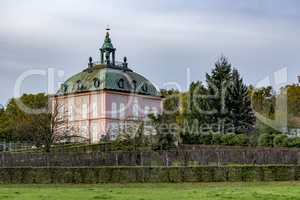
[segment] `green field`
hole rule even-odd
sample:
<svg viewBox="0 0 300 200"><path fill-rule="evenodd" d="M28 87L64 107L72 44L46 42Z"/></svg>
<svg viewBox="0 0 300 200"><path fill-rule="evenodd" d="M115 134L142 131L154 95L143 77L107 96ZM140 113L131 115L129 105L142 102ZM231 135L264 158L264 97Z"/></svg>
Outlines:
<svg viewBox="0 0 300 200"><path fill-rule="evenodd" d="M276 183L217 183L181 184L127 184L122 185L118 184L96 185L4 185L0 186L0 199L31 200L48 200L46 199L55 200L110 200L108 199L117 200L189 200L193 199L197 200L226 199L239 200L262 199L275 200L279 199L286 200L300 199L300 182L278 182Z"/></svg>

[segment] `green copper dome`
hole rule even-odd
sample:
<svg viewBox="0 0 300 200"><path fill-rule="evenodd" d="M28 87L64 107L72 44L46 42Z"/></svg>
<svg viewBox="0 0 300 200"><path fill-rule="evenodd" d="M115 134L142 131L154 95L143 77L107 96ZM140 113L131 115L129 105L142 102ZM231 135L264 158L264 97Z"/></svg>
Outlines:
<svg viewBox="0 0 300 200"><path fill-rule="evenodd" d="M115 59L115 49L114 49L108 32L107 32L101 49L100 50L100 63L93 63L90 56L89 63L89 67L81 72L75 75L70 78L62 85L60 89L57 93L57 95L66 95L75 93L84 92L103 90L108 90L126 92L132 92L145 95L160 96L154 85L150 82L144 77L134 72L127 67L127 59L128 58L124 57L124 62L120 64L116 64Z"/></svg>
<svg viewBox="0 0 300 200"><path fill-rule="evenodd" d="M96 91L101 90L107 90L125 92L132 92L145 95L156 96L160 96L153 84L144 77L134 72L128 68L124 69L120 66L95 65L97 66L90 67L68 79L61 87L57 94L58 95L64 95L82 92Z"/></svg>

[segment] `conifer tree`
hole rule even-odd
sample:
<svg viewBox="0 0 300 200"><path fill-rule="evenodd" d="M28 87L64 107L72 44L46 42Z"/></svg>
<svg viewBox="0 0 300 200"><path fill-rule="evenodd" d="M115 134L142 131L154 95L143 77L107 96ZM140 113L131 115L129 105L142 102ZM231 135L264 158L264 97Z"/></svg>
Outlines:
<svg viewBox="0 0 300 200"><path fill-rule="evenodd" d="M232 82L230 87L228 91L227 101L227 106L229 110L229 117L232 124L234 128L234 132L237 133L246 133L252 130L253 130L255 123L255 118L254 113L251 106L251 102L248 91L248 87L243 83L243 79L241 78L239 73L238 70L234 69L232 73Z"/></svg>
<svg viewBox="0 0 300 200"><path fill-rule="evenodd" d="M208 86L208 94L207 98L208 106L210 112L208 118L208 123L214 124L214 131L225 133L224 126L225 128L227 123L229 118L228 113L227 103L228 97L228 89L230 85L232 77L232 72L231 65L226 58L222 56L215 64L215 67L210 75L206 73L206 79Z"/></svg>

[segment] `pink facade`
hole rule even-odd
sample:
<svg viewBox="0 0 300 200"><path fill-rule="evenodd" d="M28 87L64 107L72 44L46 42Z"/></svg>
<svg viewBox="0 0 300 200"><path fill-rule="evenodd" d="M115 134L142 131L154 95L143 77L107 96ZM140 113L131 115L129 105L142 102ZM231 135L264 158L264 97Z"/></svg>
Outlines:
<svg viewBox="0 0 300 200"><path fill-rule="evenodd" d="M64 121L65 129L72 129L74 134L84 138L91 143L98 143L102 137L109 134L112 140L118 135L118 127L121 123L128 122L136 122L147 119L148 114L153 113L159 114L162 110L161 103L162 97L142 95L137 94L102 90L103 91L94 91L82 93L78 93L55 97L56 100L59 106L59 111Z"/></svg>
<svg viewBox="0 0 300 200"><path fill-rule="evenodd" d="M92 56L89 59L88 67L81 72L69 78L61 87L53 99L55 104L54 108L58 108L60 119L60 127L54 127L58 136L71 136L78 136L89 142L94 143L98 142L103 136L107 136L111 139L115 139L117 135L123 132L119 129L130 122L136 123L147 120L147 116L151 113L157 114L162 111L161 100L159 93L152 83L144 77L130 69L127 61L127 57L123 57L123 62L118 62L115 60L116 56L116 49L112 44L109 32L105 35L104 43L100 49L100 56L101 60L98 62L93 62Z"/></svg>

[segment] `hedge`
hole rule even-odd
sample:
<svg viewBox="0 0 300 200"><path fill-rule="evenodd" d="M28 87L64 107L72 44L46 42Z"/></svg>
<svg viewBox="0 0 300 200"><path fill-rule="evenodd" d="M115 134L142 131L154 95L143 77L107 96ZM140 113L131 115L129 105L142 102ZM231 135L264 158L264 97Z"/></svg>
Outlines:
<svg viewBox="0 0 300 200"><path fill-rule="evenodd" d="M82 183L92 184L99 183L148 183L163 182L167 183L178 182L221 182L230 181L234 182L247 181L287 181L300 180L300 166L285 165L283 166L276 165L264 166L253 166L242 165L238 166L223 166L219 167L215 166L179 167L96 167L92 168L88 167L74 168L57 167L45 168L0 168L0 183L5 184L46 184L69 183L77 184Z"/></svg>

